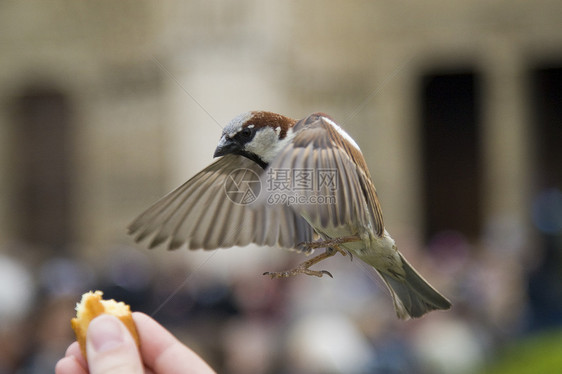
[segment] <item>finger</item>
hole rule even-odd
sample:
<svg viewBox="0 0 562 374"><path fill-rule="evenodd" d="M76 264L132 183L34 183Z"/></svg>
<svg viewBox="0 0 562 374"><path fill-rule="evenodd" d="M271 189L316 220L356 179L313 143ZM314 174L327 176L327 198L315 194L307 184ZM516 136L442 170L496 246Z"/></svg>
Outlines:
<svg viewBox="0 0 562 374"><path fill-rule="evenodd" d="M86 370L78 361L75 356L68 356L63 358L58 361L55 367L55 374L87 374Z"/></svg>
<svg viewBox="0 0 562 374"><path fill-rule="evenodd" d="M195 353L179 341L163 327L150 317L145 314L136 311L133 316L139 334L140 342L140 349L145 365L152 369L156 373L214 373L214 371Z"/></svg>
<svg viewBox="0 0 562 374"><path fill-rule="evenodd" d="M74 357L77 361L84 369L85 370L87 370L87 364L85 359L83 356L79 345L78 342L73 342L67 349L65 355L65 357Z"/></svg>
<svg viewBox="0 0 562 374"><path fill-rule="evenodd" d="M86 342L88 364L91 374L108 373L143 373L143 367L135 341L124 324L115 317L107 314L103 314L93 319L88 328Z"/></svg>

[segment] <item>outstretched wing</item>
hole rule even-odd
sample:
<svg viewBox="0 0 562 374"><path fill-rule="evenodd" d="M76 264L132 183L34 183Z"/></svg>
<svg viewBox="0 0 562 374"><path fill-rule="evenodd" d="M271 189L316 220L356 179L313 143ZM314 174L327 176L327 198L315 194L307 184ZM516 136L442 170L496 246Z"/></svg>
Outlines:
<svg viewBox="0 0 562 374"><path fill-rule="evenodd" d="M351 226L369 228L380 237L384 233L384 228L381 207L364 158L359 148L352 138L324 114L313 114L295 124L293 130L295 134L293 138L273 161L262 176L262 180L276 181L277 185L272 187L279 187L279 173L291 172L288 196L294 196L291 206L294 211L303 216L317 228ZM270 187L267 198L271 203L275 203L282 192Z"/></svg>
<svg viewBox="0 0 562 374"><path fill-rule="evenodd" d="M263 169L253 161L238 155L226 155L210 165L185 183L159 200L134 220L129 226L129 233L135 236L137 242L149 237L153 237L148 247L152 248L168 240L168 249L175 249L185 244L191 249L213 249L247 245L251 243L266 246L275 246L296 250L299 243L312 241L314 233L312 227L299 215L287 207L277 207L273 209L265 205L255 206L250 209L250 205L257 204L256 199L261 187L259 176L263 173Z"/></svg>

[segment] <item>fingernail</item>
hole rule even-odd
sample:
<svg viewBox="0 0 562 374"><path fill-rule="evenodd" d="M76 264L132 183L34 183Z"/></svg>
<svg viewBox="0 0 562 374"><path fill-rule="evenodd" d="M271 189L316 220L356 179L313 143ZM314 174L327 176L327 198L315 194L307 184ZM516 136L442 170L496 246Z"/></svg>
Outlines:
<svg viewBox="0 0 562 374"><path fill-rule="evenodd" d="M117 319L118 318L108 315L102 315L91 321L88 330L88 337L91 342L93 347L96 352L103 352L111 350L123 344L124 342L124 336L121 324Z"/></svg>

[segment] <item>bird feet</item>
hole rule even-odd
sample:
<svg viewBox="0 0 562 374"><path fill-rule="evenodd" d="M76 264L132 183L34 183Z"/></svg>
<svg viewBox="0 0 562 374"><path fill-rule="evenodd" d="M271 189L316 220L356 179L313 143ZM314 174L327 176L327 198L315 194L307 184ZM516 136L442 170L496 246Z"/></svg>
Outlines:
<svg viewBox="0 0 562 374"><path fill-rule="evenodd" d="M317 271L307 268L301 264L295 268L287 271L277 272L264 272L263 275L271 276L271 279L282 278L286 278L298 275L299 274L303 274L313 276L322 277L323 275L327 275L333 278L333 275L329 271L325 270L321 270Z"/></svg>
<svg viewBox="0 0 562 374"><path fill-rule="evenodd" d="M278 278L285 278L302 274L313 276L321 277L325 274L333 278L332 274L328 271L324 270L317 271L308 269L313 265L329 257L333 256L337 252L332 248L327 248L325 252L310 259L302 263L293 269L287 271L277 272L266 272L262 275L267 275L271 277L271 279Z"/></svg>
<svg viewBox="0 0 562 374"><path fill-rule="evenodd" d="M267 275L271 277L271 279L278 278L286 278L300 274L310 275L311 276L322 277L323 275L327 275L333 278L332 274L328 271L324 270L315 271L310 269L311 266L321 261L333 256L338 252L345 256L349 253L350 257L352 258L351 252L346 251L341 248L339 244L361 240L355 236L350 236L323 241L313 242L307 242L299 244L299 247L304 248L307 252L317 248L326 248L325 252L314 257L302 263L293 269L287 271L277 272L266 272L262 275Z"/></svg>

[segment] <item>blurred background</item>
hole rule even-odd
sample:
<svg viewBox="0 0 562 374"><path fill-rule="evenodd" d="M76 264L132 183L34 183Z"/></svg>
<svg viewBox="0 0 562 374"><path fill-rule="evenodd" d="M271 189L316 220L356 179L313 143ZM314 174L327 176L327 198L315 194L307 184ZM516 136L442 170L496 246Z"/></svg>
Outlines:
<svg viewBox="0 0 562 374"><path fill-rule="evenodd" d="M49 373L74 337L69 322L81 293L96 288L157 319L223 373L562 373L562 7L560 1L346 1L122 1L78 2L60 1L0 1L0 373ZM261 275L264 271L284 270L304 260L302 255L269 248L246 247L211 252L148 250L126 235L126 225L151 203L210 163L222 128L237 114L254 109L269 110L299 119L319 110L328 113L356 139L365 155L382 202L386 225L405 255L428 280L452 300L454 309L406 322L396 320L389 295L373 274L341 255L321 264L335 279L303 277L273 281Z"/></svg>

